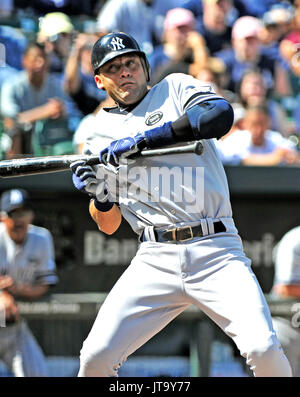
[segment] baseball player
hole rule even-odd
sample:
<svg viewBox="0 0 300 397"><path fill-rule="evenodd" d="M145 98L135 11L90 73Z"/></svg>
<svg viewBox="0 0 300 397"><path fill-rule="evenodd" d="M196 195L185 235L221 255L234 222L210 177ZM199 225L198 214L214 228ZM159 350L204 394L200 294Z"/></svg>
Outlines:
<svg viewBox="0 0 300 397"><path fill-rule="evenodd" d="M129 356L189 306L195 304L232 338L255 376L291 376L291 368L273 329L269 309L257 280L243 251L242 244L233 220L226 175L213 142L228 132L233 122L233 112L229 103L214 92L212 87L184 74L172 74L153 87L149 88L149 66L145 55L133 37L120 32L106 34L95 43L92 53L92 64L98 89L104 89L116 103L115 107L101 109L97 116L99 130L88 138L84 149L85 153L99 153L101 164L93 169L81 160L71 164L73 182L76 188L91 196L90 213L101 231L108 234L115 233L124 217L139 237L140 244L136 256L109 293L81 350L79 376L117 376L118 369ZM203 155L187 154L131 158L142 150L181 145L194 140L203 140Z"/></svg>
<svg viewBox="0 0 300 397"><path fill-rule="evenodd" d="M21 317L18 311L17 301L19 298L29 300L37 299L46 293L50 285L55 284L57 280L54 258L52 237L47 229L32 225L33 213L27 192L21 189L13 189L3 193L1 199L0 247L0 309L5 312L5 321L0 324L0 358L13 373L17 377L30 377L47 376L47 370L44 355L26 323Z"/></svg>
<svg viewBox="0 0 300 397"><path fill-rule="evenodd" d="M272 291L274 295L283 299L290 299L288 298L300 299L300 226L297 226L287 232L281 239L274 249L274 256L275 268L274 281ZM291 307L291 318L278 316L274 316L272 320L279 340L286 353L286 355L291 365L294 377L300 377L300 340L299 303L297 302Z"/></svg>

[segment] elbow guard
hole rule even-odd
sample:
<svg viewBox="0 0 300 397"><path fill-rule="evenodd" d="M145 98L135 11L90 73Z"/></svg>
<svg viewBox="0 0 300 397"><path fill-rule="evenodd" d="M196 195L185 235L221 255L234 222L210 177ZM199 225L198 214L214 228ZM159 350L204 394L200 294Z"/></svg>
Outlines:
<svg viewBox="0 0 300 397"><path fill-rule="evenodd" d="M227 100L220 98L210 99L195 105L186 111L186 114L189 120L194 136L196 140L216 138L218 139L225 135L232 127L234 116L232 107Z"/></svg>

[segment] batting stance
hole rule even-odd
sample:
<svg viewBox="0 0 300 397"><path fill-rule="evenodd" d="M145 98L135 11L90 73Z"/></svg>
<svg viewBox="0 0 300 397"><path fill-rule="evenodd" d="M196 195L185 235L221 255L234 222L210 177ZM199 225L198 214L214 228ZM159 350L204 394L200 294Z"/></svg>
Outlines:
<svg viewBox="0 0 300 397"><path fill-rule="evenodd" d="M106 90L116 103L115 107L102 109L98 114L99 131L88 138L83 151L100 154L100 165L98 171L79 161L71 164L73 181L76 188L92 196L89 209L92 217L102 232L112 234L117 230L123 216L138 235L140 243L136 256L109 293L81 350L79 376L117 376L118 369L129 356L189 306L195 304L231 337L256 376L291 376L291 368L281 348L273 328L269 309L257 280L251 269L250 261L244 254L241 241L233 220L226 176L214 144L214 138L219 138L228 132L233 122L233 111L229 103L213 91L212 87L184 74L172 74L150 89L148 85L149 69L146 57L132 37L123 33L112 33L104 36L95 43L92 53L92 63L98 88ZM203 155L185 154L129 159L131 155L145 149L173 146L196 140L203 140ZM110 175L119 175L117 192L111 178L99 169L113 170ZM170 175L167 187L165 175ZM160 174L161 178L156 178L155 172Z"/></svg>

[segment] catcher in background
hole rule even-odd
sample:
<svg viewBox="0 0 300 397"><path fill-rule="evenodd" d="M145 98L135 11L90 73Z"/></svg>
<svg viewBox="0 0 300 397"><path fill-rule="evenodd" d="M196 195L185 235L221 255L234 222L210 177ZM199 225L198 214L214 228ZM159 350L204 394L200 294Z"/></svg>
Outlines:
<svg viewBox="0 0 300 397"><path fill-rule="evenodd" d="M215 93L210 84L201 82L186 74L171 74L152 88L148 88L149 66L145 55L131 36L119 32L105 35L95 43L92 53L92 63L98 88L106 90L109 96L115 100L117 106L101 109L96 117L99 129L87 138L84 151L99 154L101 164L94 169L81 160L71 164L73 182L76 188L91 195L90 213L101 231L108 234L115 233L124 217L139 237L140 245L135 257L109 293L81 350L79 376L117 376L119 368L126 359L190 305L195 304L215 322L236 344L255 376L291 376L291 368L273 329L270 312L249 260L244 254L241 241L233 220L226 175L214 143L214 138L220 138L230 130L233 120L233 109L225 99ZM130 159L131 155L147 148L167 147L201 139L204 149L201 156L191 153ZM119 175L117 195L109 174ZM159 171L162 178L155 178L155 171Z"/></svg>
<svg viewBox="0 0 300 397"><path fill-rule="evenodd" d="M57 283L57 277L55 271L54 253L52 237L47 229L32 225L33 213L27 192L18 188L3 192L1 199L0 247L0 308L5 309L5 319L0 328L0 359L4 361L9 370L13 372L16 377L29 377L48 376L44 356L42 351L27 325L18 312L17 299L33 300L39 298L47 293L49 286Z"/></svg>

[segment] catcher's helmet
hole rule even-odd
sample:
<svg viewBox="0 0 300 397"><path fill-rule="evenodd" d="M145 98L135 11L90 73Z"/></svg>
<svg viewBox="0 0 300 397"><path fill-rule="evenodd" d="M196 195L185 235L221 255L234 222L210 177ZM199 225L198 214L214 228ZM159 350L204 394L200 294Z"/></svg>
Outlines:
<svg viewBox="0 0 300 397"><path fill-rule="evenodd" d="M150 79L150 67L146 55L140 48L136 40L131 36L127 34L120 32L114 32L103 36L94 44L91 57L91 61L93 69L95 74L101 66L116 57L122 55L129 53L136 53L140 56L144 70L145 70L146 80L149 81Z"/></svg>

